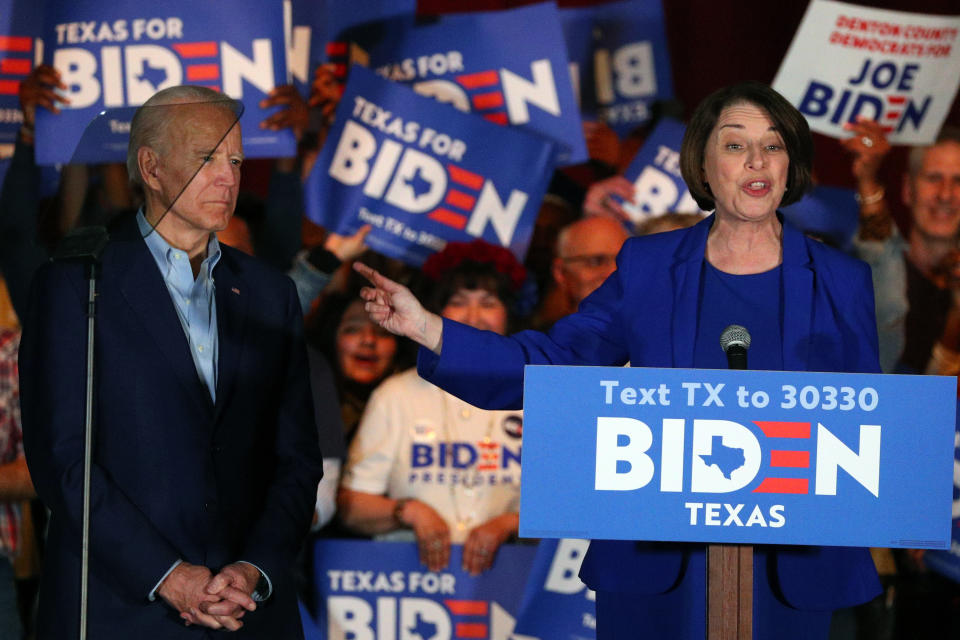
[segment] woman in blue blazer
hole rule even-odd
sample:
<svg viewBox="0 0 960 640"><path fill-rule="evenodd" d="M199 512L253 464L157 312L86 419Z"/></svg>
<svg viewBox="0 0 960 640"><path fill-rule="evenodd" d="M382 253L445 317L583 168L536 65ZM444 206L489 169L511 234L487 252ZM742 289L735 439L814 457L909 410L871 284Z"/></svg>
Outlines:
<svg viewBox="0 0 960 640"><path fill-rule="evenodd" d="M735 323L749 327L752 335L751 369L879 372L872 286L868 266L804 236L781 219L776 208L799 200L810 183L812 140L805 119L785 99L764 84L744 83L716 91L698 107L687 130L681 150L681 171L699 207L716 213L689 229L628 240L617 259L618 270L572 315L558 322L548 334L525 332L507 337L476 331L426 312L407 290L361 264L356 268L374 283L362 293L372 318L388 329L421 343L419 370L425 378L473 404L488 408L521 407L524 364L603 365L722 368L728 365L716 339L725 326ZM582 565L581 578L597 592L598 639L629 638L703 638L705 621L704 551L702 545L594 541ZM867 601L879 593L879 584L868 553L865 549L772 546L755 548L754 638L827 638L832 610Z"/></svg>

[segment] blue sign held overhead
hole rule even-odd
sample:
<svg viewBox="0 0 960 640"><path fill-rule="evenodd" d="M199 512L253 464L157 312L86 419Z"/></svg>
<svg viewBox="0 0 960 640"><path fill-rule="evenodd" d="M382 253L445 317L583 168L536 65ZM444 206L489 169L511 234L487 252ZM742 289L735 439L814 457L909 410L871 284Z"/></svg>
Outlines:
<svg viewBox="0 0 960 640"><path fill-rule="evenodd" d="M292 81L304 97L309 95L314 71L319 64L329 63L334 65L334 75L344 81L349 58L349 41L347 36L350 30L359 27L380 23L395 25L395 20L414 17L416 9L416 0L284 0L292 5L292 27L288 58L288 66Z"/></svg>
<svg viewBox="0 0 960 640"><path fill-rule="evenodd" d="M281 1L234 0L226 12L222 4L208 0L168 0L158 16L158 4L144 0L118 0L107 4L96 0L53 0L45 4L44 59L60 71L70 103L57 115L40 108L37 115L36 155L38 164L68 163L87 125L103 110L139 106L158 90L181 84L193 84L211 87L243 102L245 109L241 124L244 135L244 150L247 157L291 156L295 153L295 141L289 129L277 132L261 130L258 124L277 109L263 110L257 105L273 88L286 83L285 36ZM123 162L129 122L115 122L100 155L84 151L99 162Z"/></svg>
<svg viewBox="0 0 960 640"><path fill-rule="evenodd" d="M382 79L364 67L353 67L337 113L336 121L305 186L306 211L311 220L340 234L351 234L365 224L374 226L366 244L377 251L417 266L449 240L468 241L478 237L509 249L522 262L530 241L536 215L553 169L554 143L519 129L497 126L475 116L461 113L398 84Z"/></svg>
<svg viewBox="0 0 960 640"><path fill-rule="evenodd" d="M560 15L571 63L571 73L579 90L581 109L584 115L605 122L622 136L650 120L654 102L673 99L672 77L661 0L628 0L591 7L560 9Z"/></svg>
<svg viewBox="0 0 960 640"><path fill-rule="evenodd" d="M624 176L634 184L635 194L633 201L624 203L623 207L635 224L668 212L695 213L701 211L690 194L681 175L680 164L680 150L686 126L673 118L662 118L625 171Z"/></svg>
<svg viewBox="0 0 960 640"><path fill-rule="evenodd" d="M525 376L524 465L519 528L522 536L602 539L949 549L956 380L952 377L758 371L527 366Z"/></svg>
<svg viewBox="0 0 960 640"><path fill-rule="evenodd" d="M557 8L553 3L542 3L510 10L444 15L428 23L415 24L406 21L366 34L358 34L358 43L364 51L356 61L369 66L386 79L411 85L417 92L502 125L510 125L534 132L557 142L557 163L563 165L576 164L588 160L580 117L570 79L567 56Z"/></svg>

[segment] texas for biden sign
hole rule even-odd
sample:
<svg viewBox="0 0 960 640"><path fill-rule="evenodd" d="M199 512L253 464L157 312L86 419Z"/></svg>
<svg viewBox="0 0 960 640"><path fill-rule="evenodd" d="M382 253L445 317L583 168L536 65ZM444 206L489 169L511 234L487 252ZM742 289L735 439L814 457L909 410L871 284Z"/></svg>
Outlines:
<svg viewBox="0 0 960 640"><path fill-rule="evenodd" d="M366 223L374 228L366 243L380 253L418 265L449 240L468 241L478 237L509 249L522 261L531 238L535 217L552 171L553 143L521 129L502 127L417 94L408 87L382 79L366 68L353 66L335 122L304 189L307 214L314 222L342 234L352 233Z"/></svg>
<svg viewBox="0 0 960 640"><path fill-rule="evenodd" d="M868 375L794 372L528 366L525 378L524 461L520 532L523 537L573 537L607 539L947 548L950 540L956 378L949 377Z"/></svg>

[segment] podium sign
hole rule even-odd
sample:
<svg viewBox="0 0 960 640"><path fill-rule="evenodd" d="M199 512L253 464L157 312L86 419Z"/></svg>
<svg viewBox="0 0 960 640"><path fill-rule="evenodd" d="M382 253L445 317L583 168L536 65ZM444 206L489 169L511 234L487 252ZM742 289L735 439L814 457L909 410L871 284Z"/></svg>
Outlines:
<svg viewBox="0 0 960 640"><path fill-rule="evenodd" d="M734 543L896 547L946 549L950 543L956 378L948 377L757 371L528 366L525 375L523 466L520 536Z"/></svg>

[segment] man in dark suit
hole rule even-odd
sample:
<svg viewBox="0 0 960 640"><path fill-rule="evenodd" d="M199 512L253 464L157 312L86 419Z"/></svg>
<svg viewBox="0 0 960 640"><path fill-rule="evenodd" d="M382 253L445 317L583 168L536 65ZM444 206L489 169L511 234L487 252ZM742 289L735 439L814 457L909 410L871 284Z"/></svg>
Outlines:
<svg viewBox="0 0 960 640"><path fill-rule="evenodd" d="M139 214L116 232L104 252L98 286L94 411L96 428L91 485L91 526L88 630L90 638L194 638L201 628L234 630L249 638L302 637L291 568L312 514L321 464L313 418L300 310L292 281L217 241L215 232L225 227L235 208L243 153L235 103L208 89L176 87L158 93L139 109L132 122L128 166L132 180L144 186L145 204ZM79 623L80 548L87 285L81 265L51 262L35 278L20 356L24 434L28 463L39 494L52 511L41 591L38 638L58 638L74 632Z"/></svg>

